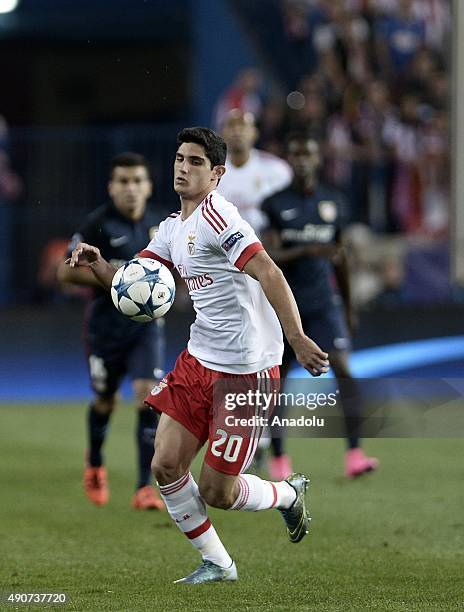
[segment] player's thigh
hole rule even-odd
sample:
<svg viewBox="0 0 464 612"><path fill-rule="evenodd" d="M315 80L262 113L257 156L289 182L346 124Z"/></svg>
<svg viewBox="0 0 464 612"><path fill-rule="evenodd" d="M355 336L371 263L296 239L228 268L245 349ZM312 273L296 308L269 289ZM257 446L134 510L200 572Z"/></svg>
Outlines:
<svg viewBox="0 0 464 612"><path fill-rule="evenodd" d="M209 423L208 449L205 455L205 463L211 468L225 475L234 476L246 471L251 464L260 440L269 422L274 410L272 398L275 398L280 386L279 365L257 373L244 375L237 375L231 378L234 394L238 396L246 395L251 391L251 396L259 392L260 401L243 404L241 402L234 406L227 407L221 403L213 408L214 416ZM266 405L262 400L263 396L269 398L270 403Z"/></svg>
<svg viewBox="0 0 464 612"><path fill-rule="evenodd" d="M136 338L132 341L130 349L127 355L127 372L132 380L160 380L164 374L164 351L161 334L157 332L157 327L152 323L145 324ZM151 390L149 388L145 396L149 394ZM152 387L156 384L153 382Z"/></svg>
<svg viewBox="0 0 464 612"><path fill-rule="evenodd" d="M198 438L189 431L180 423L165 413L162 413L159 422L155 438L155 451L152 464L154 474L161 485L165 484L169 484L182 476L189 470L191 463L199 451L202 445Z"/></svg>
<svg viewBox="0 0 464 612"><path fill-rule="evenodd" d="M102 399L111 397L116 395L126 371L126 360L124 354L120 352L113 352L105 350L105 347L96 344L89 347L88 362L90 379L92 388L96 395Z"/></svg>
<svg viewBox="0 0 464 612"><path fill-rule="evenodd" d="M154 325L149 324L144 326L137 338L133 341L127 356L127 371L132 380L132 387L137 407L141 409L145 407L144 400L150 393L156 383L155 379L160 377L164 373L159 368L159 359L157 342L158 336Z"/></svg>

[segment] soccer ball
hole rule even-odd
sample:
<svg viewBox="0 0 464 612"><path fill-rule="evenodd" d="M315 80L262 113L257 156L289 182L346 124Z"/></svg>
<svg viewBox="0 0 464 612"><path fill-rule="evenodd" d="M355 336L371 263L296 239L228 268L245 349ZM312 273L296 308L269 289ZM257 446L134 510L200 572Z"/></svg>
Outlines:
<svg viewBox="0 0 464 612"><path fill-rule="evenodd" d="M150 258L136 258L127 262L117 270L112 280L111 295L114 304L121 313L138 322L147 322L165 315L173 303L175 295L175 281L169 269L158 261Z"/></svg>

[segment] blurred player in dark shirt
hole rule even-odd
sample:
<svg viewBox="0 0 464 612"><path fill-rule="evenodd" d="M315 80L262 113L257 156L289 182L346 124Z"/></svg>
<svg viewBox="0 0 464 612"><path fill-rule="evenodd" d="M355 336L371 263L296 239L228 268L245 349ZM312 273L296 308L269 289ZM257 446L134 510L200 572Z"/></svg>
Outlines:
<svg viewBox="0 0 464 612"><path fill-rule="evenodd" d="M304 331L328 353L333 372L339 381L343 381L340 390L346 425L348 448L345 457L345 475L351 478L375 469L379 461L365 455L360 447L358 433L361 420L361 399L349 368L350 336L353 330L353 313L351 305L347 259L342 243L342 220L346 207L343 197L339 193L319 184L318 174L321 163L321 156L318 142L303 134L294 134L289 136L287 143L288 160L294 172L293 185L263 201L262 208L268 219L268 227L263 236L268 252L282 269L295 296L302 319ZM281 369L282 379L287 375L293 356L286 344ZM272 444L275 455L280 456L283 451L281 438L273 438Z"/></svg>
<svg viewBox="0 0 464 612"><path fill-rule="evenodd" d="M132 504L135 509L163 509L164 505L150 485L154 435L156 431L157 418L154 412L144 404L144 399L164 373L164 321L160 319L148 324L134 322L117 311L108 292L102 289L89 268L70 268L63 261L58 270L58 278L60 282L91 286L93 290L93 297L88 307L84 332L91 380L94 396L88 410L88 446L84 476L84 489L89 499L98 506L108 503L109 491L102 451L111 415L116 405L118 391L125 375L131 376L138 417L136 436L138 451L138 481ZM133 153L123 153L112 160L108 187L109 201L88 215L83 225L73 237L68 252L81 240L96 245L107 260L116 268L136 256L153 236L162 217L147 207L147 201L153 192L148 163L143 156Z"/></svg>

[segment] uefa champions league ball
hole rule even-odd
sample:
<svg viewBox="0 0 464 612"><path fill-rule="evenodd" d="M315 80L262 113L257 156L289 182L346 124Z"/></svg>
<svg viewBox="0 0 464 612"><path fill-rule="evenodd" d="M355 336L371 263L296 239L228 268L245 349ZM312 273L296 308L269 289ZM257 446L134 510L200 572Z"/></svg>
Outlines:
<svg viewBox="0 0 464 612"><path fill-rule="evenodd" d="M173 303L175 295L175 281L169 269L158 261L150 258L136 258L127 262L117 270L112 280L111 295L114 304L121 313L138 322L148 322L165 315Z"/></svg>

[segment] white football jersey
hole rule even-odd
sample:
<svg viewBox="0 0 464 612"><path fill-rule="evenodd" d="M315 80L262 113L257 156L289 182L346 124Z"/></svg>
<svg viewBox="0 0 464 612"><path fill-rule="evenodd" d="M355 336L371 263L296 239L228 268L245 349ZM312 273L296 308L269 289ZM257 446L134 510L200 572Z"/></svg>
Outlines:
<svg viewBox="0 0 464 612"><path fill-rule="evenodd" d="M242 374L260 371L281 363L283 350L282 331L277 316L258 282L242 271L245 265L254 254L263 248L251 226L242 219L235 206L213 190L186 220L182 220L180 213L174 213L161 223L158 231L141 255L158 259L170 267L175 267L187 285L197 317L191 327L188 351L206 367L219 371Z"/></svg>
<svg viewBox="0 0 464 612"><path fill-rule="evenodd" d="M261 209L261 205L264 199L285 188L291 183L293 175L291 168L285 161L269 153L252 148L249 159L244 165L237 167L232 164L229 157L226 161L226 171L218 186L218 192L237 206L240 214L254 229L258 234L266 224L266 218Z"/></svg>

